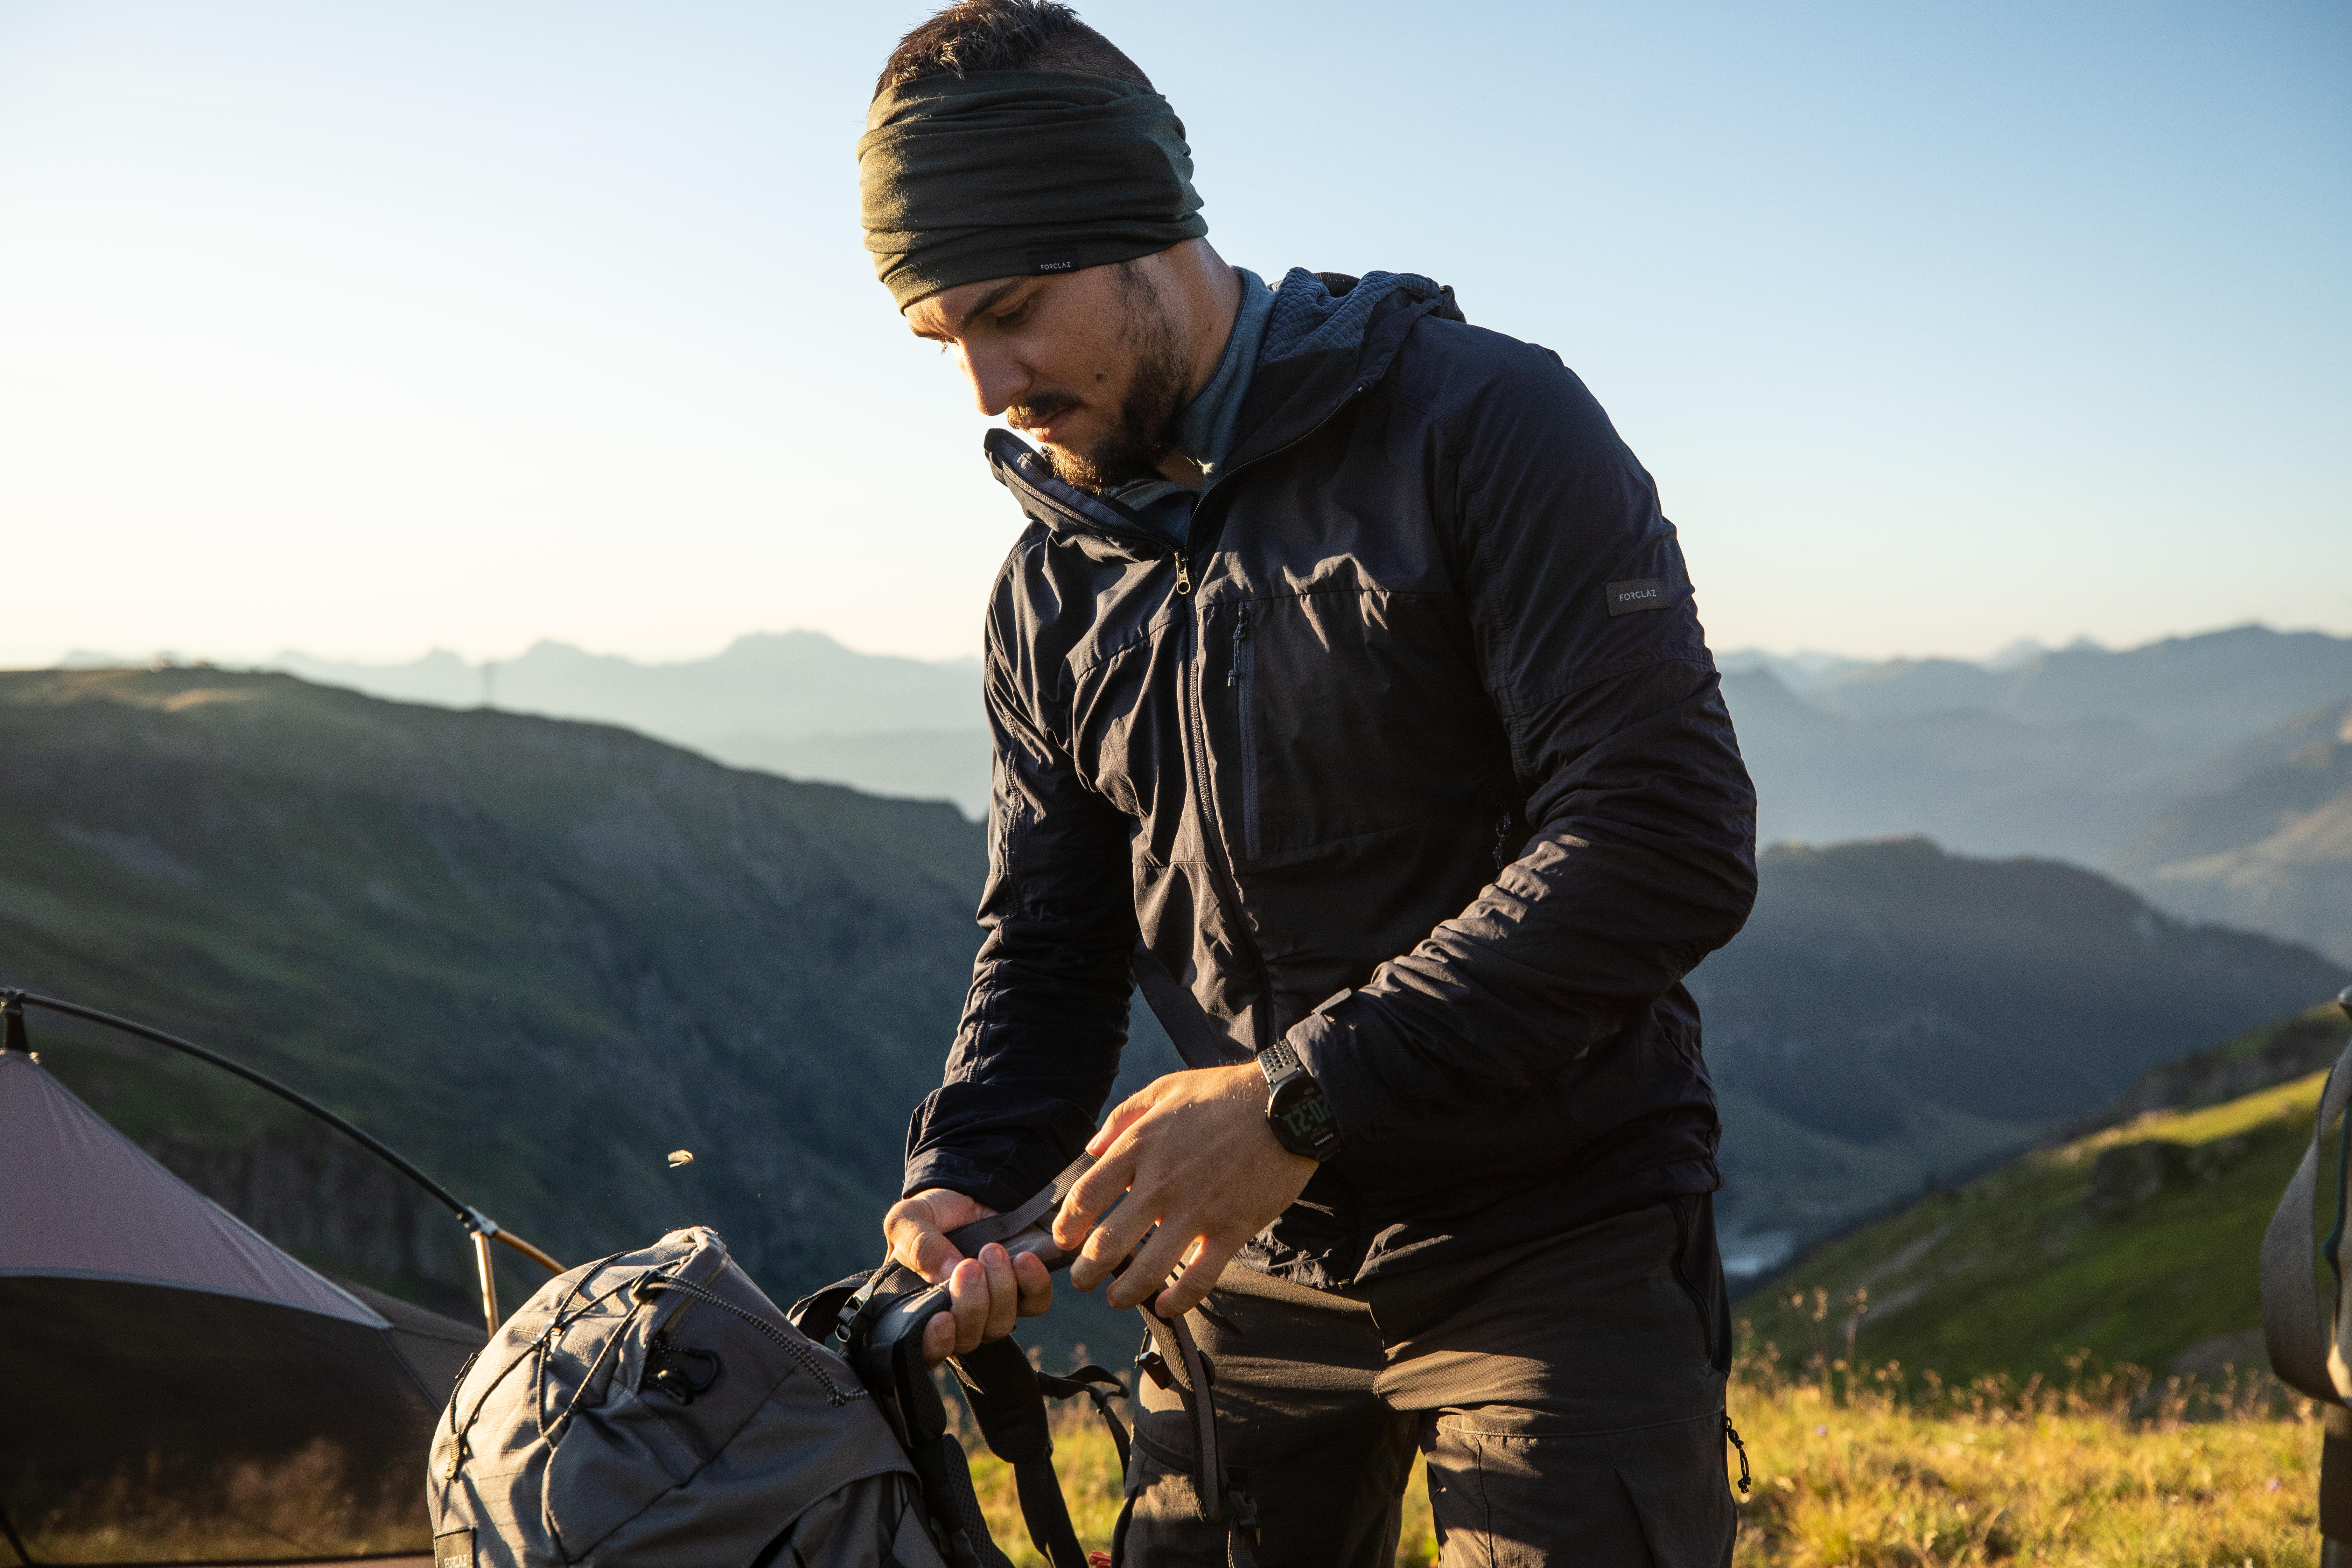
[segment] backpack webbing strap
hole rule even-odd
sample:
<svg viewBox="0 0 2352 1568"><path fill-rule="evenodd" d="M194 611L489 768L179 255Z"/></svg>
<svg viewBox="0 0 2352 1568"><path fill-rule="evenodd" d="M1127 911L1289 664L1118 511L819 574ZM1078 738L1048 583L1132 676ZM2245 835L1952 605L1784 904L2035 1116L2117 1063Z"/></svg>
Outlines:
<svg viewBox="0 0 2352 1568"><path fill-rule="evenodd" d="M1134 981L1188 1068L1235 1065L1251 1060L1255 1053L1230 1037L1213 1022L1192 994L1177 980L1140 938L1131 954Z"/></svg>
<svg viewBox="0 0 2352 1568"><path fill-rule="evenodd" d="M1091 1363L1062 1376L1039 1372L1038 1384L1046 1396L1064 1400L1081 1394L1088 1396L1114 1442L1122 1475L1130 1460L1129 1433L1108 1405L1111 1397L1126 1397L1129 1390L1118 1375Z"/></svg>
<svg viewBox="0 0 2352 1568"><path fill-rule="evenodd" d="M1183 1315L1172 1320L1160 1318L1146 1304L1138 1307L1193 1427L1192 1482L1197 1508L1203 1521L1226 1525L1229 1568L1255 1568L1255 1539L1257 1523L1254 1500L1230 1485L1218 1440L1213 1394L1213 1373L1209 1361L1200 1351Z"/></svg>
<svg viewBox="0 0 2352 1568"><path fill-rule="evenodd" d="M982 1218L947 1232L946 1237L963 1258L977 1258L981 1247L990 1242L1005 1242L1053 1215L1079 1180L1096 1164L1096 1156L1082 1152L1044 1188L1016 1208Z"/></svg>
<svg viewBox="0 0 2352 1568"><path fill-rule="evenodd" d="M1077 1539L1052 1462L1053 1446L1039 1375L1017 1343L1010 1337L982 1343L973 1351L949 1360L990 1450L1013 1467L1017 1497L1034 1546L1055 1568L1087 1568L1086 1554Z"/></svg>
<svg viewBox="0 0 2352 1568"><path fill-rule="evenodd" d="M1012 1568L1010 1561L992 1541L976 1496L961 1441L947 1429L945 1408L921 1354L919 1335L902 1338L892 1348L893 1403L905 1428L906 1446L922 1487L925 1504L945 1536L948 1558L954 1568Z"/></svg>

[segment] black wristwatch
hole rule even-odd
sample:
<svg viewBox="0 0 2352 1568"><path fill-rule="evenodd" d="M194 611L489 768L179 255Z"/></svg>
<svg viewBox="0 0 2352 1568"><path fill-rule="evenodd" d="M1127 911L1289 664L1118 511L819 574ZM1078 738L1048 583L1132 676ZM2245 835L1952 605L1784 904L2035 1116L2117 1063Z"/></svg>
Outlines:
<svg viewBox="0 0 2352 1568"><path fill-rule="evenodd" d="M1285 1040L1259 1053L1255 1059L1270 1089L1265 1116L1281 1145L1291 1153L1321 1161L1336 1152L1343 1142L1336 1113L1324 1091L1307 1070L1294 1049Z"/></svg>

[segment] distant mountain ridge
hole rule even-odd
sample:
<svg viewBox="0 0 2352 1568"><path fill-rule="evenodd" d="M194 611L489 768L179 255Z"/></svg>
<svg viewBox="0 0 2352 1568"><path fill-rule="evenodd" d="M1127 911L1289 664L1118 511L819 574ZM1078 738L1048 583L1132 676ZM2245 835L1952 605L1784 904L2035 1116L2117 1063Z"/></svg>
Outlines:
<svg viewBox="0 0 2352 1568"><path fill-rule="evenodd" d="M789 631L744 635L709 658L649 664L544 639L516 658L475 665L444 649L405 665L380 666L323 660L289 649L267 665L321 684L349 687L381 698L459 708L488 705L505 710L622 724L730 763L895 796L953 800L971 817L985 813L989 758L976 658L934 661L856 652L820 632Z"/></svg>
<svg viewBox="0 0 2352 1568"><path fill-rule="evenodd" d="M515 711L624 724L666 738L751 732L785 737L933 729L969 730L982 724L977 658L936 661L853 651L823 633L799 630L740 636L709 658L650 664L543 639L515 658L473 665L446 650L436 650L408 665L379 666L326 661L290 649L266 664L320 684L347 686L389 699L462 708L487 705Z"/></svg>
<svg viewBox="0 0 2352 1568"><path fill-rule="evenodd" d="M2352 702L2328 704L2295 718L2234 752L2212 773L2226 783L2179 801L2145 824L2111 858L2109 868L2171 909L2200 918L2287 933L2352 963Z"/></svg>
<svg viewBox="0 0 2352 1568"><path fill-rule="evenodd" d="M1980 663L1938 658L1863 661L1825 655L1723 654L1727 695L1761 790L1763 837L1822 842L1916 831L1969 853L2046 855L2104 865L2142 825L2188 795L2226 788L2238 776L2211 777L2221 757L2321 702L2352 700L2352 639L2247 626L2112 651L2091 645L2010 650ZM711 658L651 665L544 641L518 658L481 667L443 651L403 667L333 663L289 651L271 667L398 700L499 708L622 723L735 763L901 796L951 799L973 817L986 813L989 762L976 660L924 661L855 653L822 634L803 631L745 636ZM2308 938L2316 928L2305 920L2284 932ZM2161 901L2169 888L2142 882Z"/></svg>
<svg viewBox="0 0 2352 1568"><path fill-rule="evenodd" d="M1831 665L1811 679L1782 663L1775 671L1808 701L1823 710L1856 720L1913 719L1956 710L1980 711L2034 724L2060 724L2086 720L2122 720L2168 746L2202 752L2226 747L2329 700L2352 697L2352 640L2315 632L2283 633L2250 624L2209 633L2170 637L2121 651L2084 645L2038 653L2017 662L1998 665L1935 658ZM1727 667L1743 662L1741 655L1727 655Z"/></svg>
<svg viewBox="0 0 2352 1568"><path fill-rule="evenodd" d="M1759 792L1762 838L1821 842L1915 831L1971 854L2042 854L2106 868L2172 913L2266 931L2352 962L2352 638L2248 626L2116 652L2084 647L2039 653L2000 666L1934 660L1858 663L1727 654L1725 692Z"/></svg>

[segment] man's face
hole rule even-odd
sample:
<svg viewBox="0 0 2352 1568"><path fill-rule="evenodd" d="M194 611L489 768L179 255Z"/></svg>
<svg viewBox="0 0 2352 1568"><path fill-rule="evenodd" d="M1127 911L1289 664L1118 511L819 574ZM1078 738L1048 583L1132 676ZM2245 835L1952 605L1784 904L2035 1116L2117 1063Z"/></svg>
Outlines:
<svg viewBox="0 0 2352 1568"><path fill-rule="evenodd" d="M1008 423L1041 444L1058 476L1073 484L1099 490L1155 475L1171 452L1188 389L1188 368L1178 331L1159 293L1150 259L1053 277L996 279L959 286L910 305L904 314L915 334L954 351L971 380L983 415L1006 414Z"/></svg>

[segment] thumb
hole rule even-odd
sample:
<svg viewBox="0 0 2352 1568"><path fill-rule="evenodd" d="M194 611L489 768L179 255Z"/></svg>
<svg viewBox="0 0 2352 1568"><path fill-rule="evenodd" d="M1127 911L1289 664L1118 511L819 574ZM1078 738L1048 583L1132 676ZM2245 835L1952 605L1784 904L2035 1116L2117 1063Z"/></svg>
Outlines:
<svg viewBox="0 0 2352 1568"><path fill-rule="evenodd" d="M892 1251L900 1262L934 1285L945 1281L962 1255L942 1231L940 1218L929 1205L917 1202L904 1206L892 1228Z"/></svg>

